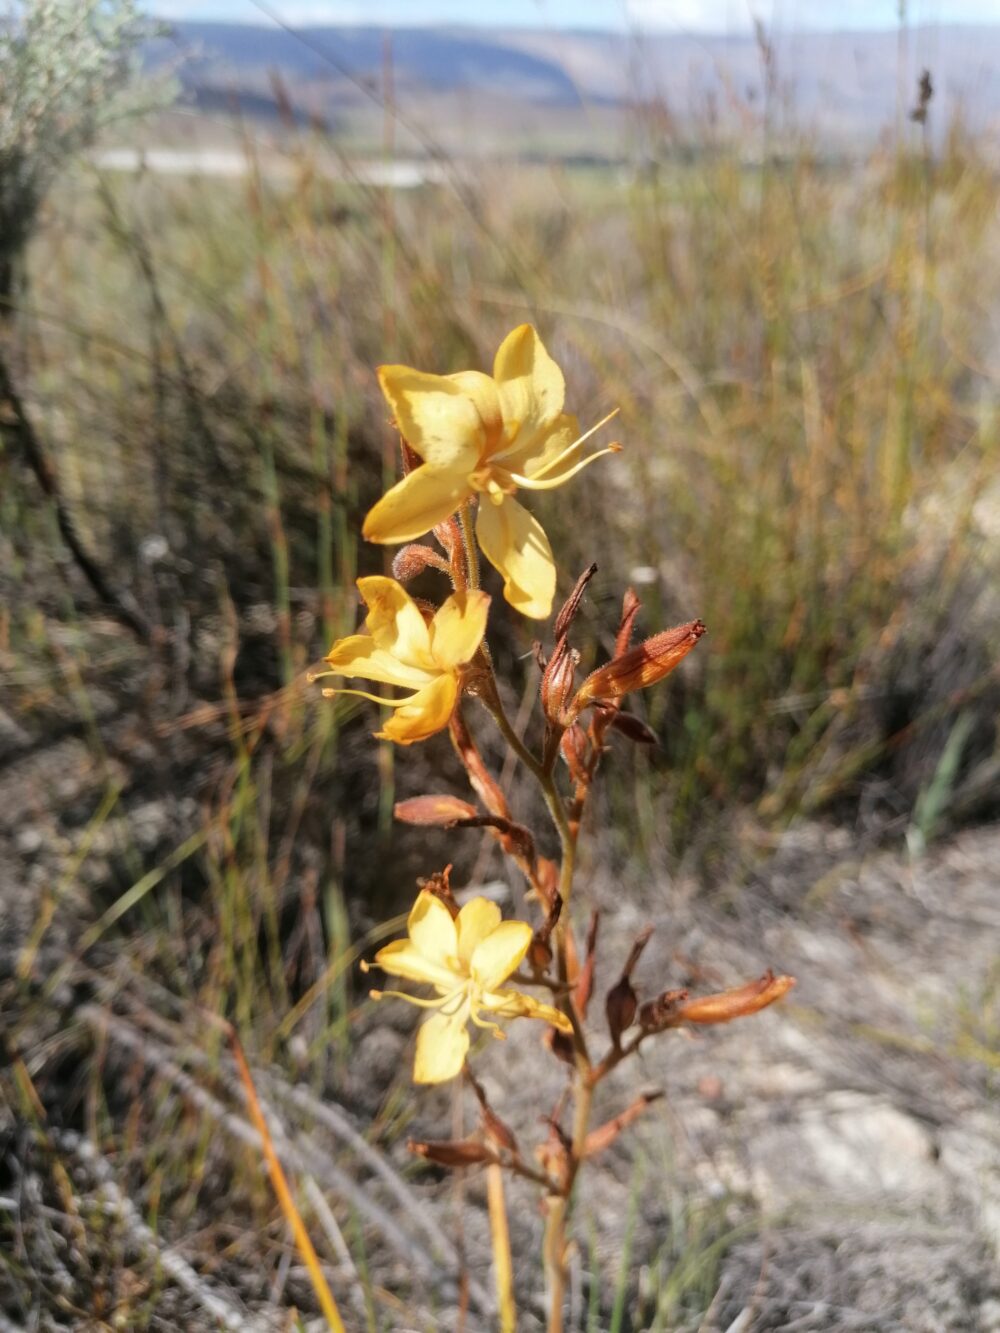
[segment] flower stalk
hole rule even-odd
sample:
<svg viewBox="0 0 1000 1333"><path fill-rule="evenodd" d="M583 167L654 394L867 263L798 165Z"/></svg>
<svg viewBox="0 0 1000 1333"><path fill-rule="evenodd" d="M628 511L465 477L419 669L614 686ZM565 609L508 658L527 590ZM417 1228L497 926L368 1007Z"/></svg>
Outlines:
<svg viewBox="0 0 1000 1333"><path fill-rule="evenodd" d="M529 620L549 619L557 584L557 566L545 532L515 494L561 487L619 445L585 454L589 436L564 409L564 378L531 325L522 325L502 341L490 376L475 370L437 376L402 366L381 366L378 380L403 440L404 474L366 516L363 532L370 541L403 546L393 563L394 578L362 578L357 585L367 609L363 630L334 644L319 675L365 679L403 692L390 700L338 684L323 693L361 696L393 711L378 736L401 745L423 742L446 730L468 779L471 799L447 793L411 797L394 807L402 823L441 830L486 829L526 881L533 920L503 919L499 906L482 895L452 892L448 869L421 881L404 937L386 944L368 964L403 983L400 989L371 991L373 1000L397 999L421 1011L413 1064L414 1083L436 1085L462 1076L478 1101L481 1131L470 1136L410 1145L413 1152L445 1170L485 1172L500 1330L515 1330L517 1318L504 1171L532 1182L541 1192L546 1220L542 1250L548 1333L564 1329L569 1231L583 1167L660 1098L661 1092L642 1092L592 1130L594 1099L606 1077L649 1041L679 1027L700 1029L750 1016L785 996L794 979L769 973L743 986L700 998L672 988L645 997L640 962L648 968L652 928L638 934L602 1004L608 1034L602 1041L591 1019L600 918L592 911L581 957L575 934L577 848L591 792L613 738L653 747L658 739L640 718L624 710L628 695L661 682L688 657L706 631L700 619L661 631L632 646L641 603L631 588L625 594L611 658L576 682L583 654L574 641L584 600L598 566L587 567L553 620L550 651L537 644L540 719L521 736L505 710L486 631L499 606L482 590L480 554L500 573L506 603ZM505 1033L513 1018L535 1018L564 1085L532 1161L487 1098L472 1069ZM559 842L558 860L544 854L551 831L513 817L502 783L490 769L463 708L465 696L477 697L498 734L542 798ZM411 577L447 575L448 592L437 605L413 599L402 585ZM429 532L440 549L418 542Z"/></svg>

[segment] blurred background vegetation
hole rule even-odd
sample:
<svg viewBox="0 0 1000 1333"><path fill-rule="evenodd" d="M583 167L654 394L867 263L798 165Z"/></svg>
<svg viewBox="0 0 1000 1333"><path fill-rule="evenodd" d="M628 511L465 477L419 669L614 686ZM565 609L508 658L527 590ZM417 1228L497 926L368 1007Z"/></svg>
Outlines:
<svg viewBox="0 0 1000 1333"><path fill-rule="evenodd" d="M569 587L591 559L600 567L577 637L587 665L609 651L623 588L636 585L646 632L700 615L710 634L669 687L634 701L660 745L617 753L607 767L592 863L622 874L694 873L708 891L763 855L802 817L840 821L863 843L906 839L914 854L948 829L997 815L1000 784L997 582L1000 532L997 173L988 143L953 112L946 125L909 78L897 118L846 154L781 106L766 37L756 47L763 95L738 101L735 130L721 132L710 107L681 121L653 95L623 107L616 151L585 162L558 150L568 114L539 115L531 153L439 154L432 121L405 189L387 168L414 127L393 96L390 45L363 129L309 122L275 73L268 120L232 102L209 117L132 67L150 28L130 5L48 5L4 34L5 107L0 146L0 755L12 776L25 756L52 753L37 779L52 809L31 811L18 830L22 856L59 849L32 881L30 923L16 959L22 1034L66 974L42 968L63 901L75 901L82 932L66 957L95 961L97 994L136 982L237 1021L261 1059L303 1063L318 1088L349 1047L351 945L404 905L416 877L452 859L482 880L498 870L487 849L393 827L393 800L459 781L446 740L400 756L370 743L371 707L319 699L304 674L357 619L356 575L383 569L384 552L359 542L360 519L396 469L396 444L372 369L390 359L441 372L489 364L503 334L530 319L566 372L569 405L586 425L617 405L623 452L537 504ZM497 602L496 653L524 725L537 679L531 629ZM220 169L158 169L154 150L198 142ZM99 1124L110 1095L95 1074L81 1101Z"/></svg>

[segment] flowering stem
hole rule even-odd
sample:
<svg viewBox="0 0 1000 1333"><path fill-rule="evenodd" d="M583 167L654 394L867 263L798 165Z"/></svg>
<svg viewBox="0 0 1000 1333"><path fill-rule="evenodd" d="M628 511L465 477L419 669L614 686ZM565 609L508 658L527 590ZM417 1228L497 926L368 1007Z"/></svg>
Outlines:
<svg viewBox="0 0 1000 1333"><path fill-rule="evenodd" d="M478 589L480 585L480 574L478 550L472 523L472 508L471 501L466 500L459 509L459 516L466 559L467 569L467 581L469 589Z"/></svg>
<svg viewBox="0 0 1000 1333"><path fill-rule="evenodd" d="M508 1223L503 1180L503 1168L498 1161L487 1166L486 1173L488 1205L501 1333L515 1333L517 1321L516 1307L514 1297L512 1263Z"/></svg>
<svg viewBox="0 0 1000 1333"><path fill-rule="evenodd" d="M547 1333L562 1333L566 1280L566 1227L573 1184L583 1159L588 1131L592 1097L592 1086L589 1080L589 1068L585 1065L578 1066L574 1090L575 1107L572 1139L564 1193L547 1199L547 1214L543 1247L543 1255L548 1293L548 1312Z"/></svg>

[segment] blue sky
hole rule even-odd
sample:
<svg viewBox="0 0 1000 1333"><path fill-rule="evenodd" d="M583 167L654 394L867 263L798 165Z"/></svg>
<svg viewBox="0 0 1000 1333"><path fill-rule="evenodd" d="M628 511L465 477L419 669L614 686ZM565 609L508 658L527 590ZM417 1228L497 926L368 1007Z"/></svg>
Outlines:
<svg viewBox="0 0 1000 1333"><path fill-rule="evenodd" d="M392 25L471 22L515 26L619 28L632 23L664 31L745 32L756 15L770 25L784 30L856 28L875 29L895 27L898 21L898 0L473 0L329 0L263 0L264 5L290 24L369 23ZM150 8L164 18L267 23L266 13L252 0L150 0ZM1000 22L998 0L908 0L906 8L910 23Z"/></svg>

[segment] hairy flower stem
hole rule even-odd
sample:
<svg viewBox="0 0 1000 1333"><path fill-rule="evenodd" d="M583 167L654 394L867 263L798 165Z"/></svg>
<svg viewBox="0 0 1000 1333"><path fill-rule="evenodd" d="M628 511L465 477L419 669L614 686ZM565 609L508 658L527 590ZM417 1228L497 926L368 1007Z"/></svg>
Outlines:
<svg viewBox="0 0 1000 1333"><path fill-rule="evenodd" d="M467 585L469 589L478 589L480 585L480 571L478 550L473 527L471 501L467 501L459 508L459 517L466 560L467 576Z"/></svg>

